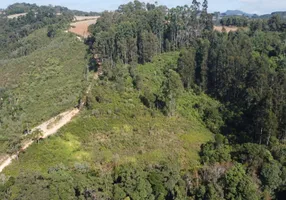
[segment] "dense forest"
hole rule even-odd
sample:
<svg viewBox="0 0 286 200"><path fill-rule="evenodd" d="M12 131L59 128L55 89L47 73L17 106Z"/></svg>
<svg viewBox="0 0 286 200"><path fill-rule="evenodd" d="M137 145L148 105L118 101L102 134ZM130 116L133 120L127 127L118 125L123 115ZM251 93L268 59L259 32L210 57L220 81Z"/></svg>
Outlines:
<svg viewBox="0 0 286 200"><path fill-rule="evenodd" d="M104 70L110 77L114 66L116 69L116 63L132 64L137 63L145 63L151 60L154 55L170 51L181 51L176 71L181 77L185 90L192 89L198 92L204 92L215 98L224 104L224 116L226 124L221 128L224 134L234 135L234 141L251 142L268 145L273 136L281 141L285 140L285 123L283 114L285 110L285 42L286 36L284 29L286 22L275 16L267 21L267 29L261 28L260 21L253 21L250 31L241 31L227 34L212 31L212 19L207 12L207 1L204 1L200 18L196 17L200 9L198 1L193 1L193 6L178 7L167 11L167 7L144 4L136 1L122 6L114 13L103 13L97 24L90 28L94 35L90 40L91 51L102 56L105 60ZM166 103L151 102L162 109Z"/></svg>
<svg viewBox="0 0 286 200"><path fill-rule="evenodd" d="M222 103L220 110L224 124L211 123L209 127L214 133L223 134L217 136L220 144L210 143L202 146L202 162L211 166L215 163L222 165L229 163L240 163L246 165L245 169L240 166L234 170L246 170L249 176L254 176L260 180L261 190L272 196L276 192L285 190L285 158L286 120L285 116L286 110L286 56L285 35L286 21L275 15L268 20L250 20L250 30L226 33L212 32L212 17L207 12L207 1L203 2L201 9L198 2L194 0L191 6L173 8L169 10L165 7L141 3L137 1L119 7L116 13L104 12L98 23L90 28L94 35L92 49L96 54L100 54L106 61L104 67L105 73L110 79L114 79L112 72L116 67L116 63L128 63L132 66L136 63L144 63L150 61L154 55L171 51L181 51L175 70L180 76L185 90L192 90L198 93L205 93L218 100ZM143 99L148 106L155 107L168 115L172 115L177 94L167 89L160 94L146 94ZM198 193L203 199L222 199L221 190L216 182L221 177L216 177L215 180L207 180ZM254 195L253 190L248 194L228 194L223 197L229 199L255 199L250 193ZM227 25L248 26L245 18L227 18ZM204 118L210 121L215 121L214 117L211 113ZM237 183L220 182L225 187ZM140 77L135 77L135 83L140 82ZM200 18L197 17L200 10ZM269 158L264 157L269 154ZM277 179L273 177L277 174Z"/></svg>
<svg viewBox="0 0 286 200"><path fill-rule="evenodd" d="M271 199L284 199L286 194L286 31L286 21L277 14L268 19L228 18L225 25L244 26L248 28L229 33L213 31L213 15L208 13L208 1L204 0L202 4L195 0L189 5L169 9L165 6L136 1L120 6L115 12L103 12L97 23L88 28L92 34L85 42L91 71L101 67L103 73L93 87L87 98L86 108L77 119L60 131L58 135L34 145L16 162L0 176L0 194L5 199L121 199L127 200L148 199L194 199L198 200ZM99 66L96 62L97 58L103 59L103 65Z"/></svg>
<svg viewBox="0 0 286 200"><path fill-rule="evenodd" d="M8 57L8 58L28 55L30 50L34 50L33 47L27 45L21 49L20 55L15 54L9 55L8 52L13 52L21 46L20 39L26 37L32 33L36 30L46 27L48 27L47 33L49 37L53 37L57 31L69 27L69 23L73 20L75 15L82 16L94 15L98 15L98 13L90 12L86 12L74 10L69 10L68 8L59 6L38 6L35 4L17 3L8 7L5 11L6 15L1 17L0 18L0 55L2 59ZM26 15L16 18L10 19L5 16L9 15L18 14L20 13L26 13Z"/></svg>
<svg viewBox="0 0 286 200"><path fill-rule="evenodd" d="M19 40L22 38L26 37L34 31L49 25L51 29L58 29L68 25L68 22L72 21L73 15L68 9L63 7L59 7L43 6L39 7L34 4L15 4L8 7L5 12L8 14L13 14L22 13L26 12L27 14L18 18L10 19L4 16L0 18L0 38L1 58L12 57L6 54L20 47ZM22 50L25 52L22 54L26 55L25 50ZM57 15L57 13L61 13L61 15ZM28 48L26 51L30 49Z"/></svg>

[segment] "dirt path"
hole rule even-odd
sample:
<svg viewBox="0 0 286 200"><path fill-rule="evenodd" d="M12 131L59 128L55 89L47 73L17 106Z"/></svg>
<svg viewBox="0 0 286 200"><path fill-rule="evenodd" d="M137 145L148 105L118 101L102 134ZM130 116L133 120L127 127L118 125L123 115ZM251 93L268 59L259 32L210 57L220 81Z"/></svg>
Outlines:
<svg viewBox="0 0 286 200"><path fill-rule="evenodd" d="M75 108L68 111L62 113L56 116L36 127L32 129L32 132L38 129L42 131L44 135L40 138L46 138L51 135L55 134L61 128L65 125L69 123L80 111L80 109L76 108ZM10 156L5 156L4 158L0 159L0 173L8 166L11 164L14 159L18 158L18 156L21 152L25 150L34 143L34 139L26 142L23 146L20 151ZM92 82L88 87L86 91L86 95L88 95L88 92L89 94L91 90ZM79 106L81 109L85 104L85 100L82 100L82 101ZM98 79L98 75L96 72L93 77L93 81L94 80ZM86 96L84 96L83 99L86 99Z"/></svg>
<svg viewBox="0 0 286 200"><path fill-rule="evenodd" d="M34 129L34 130L39 129L43 132L43 137L41 138L45 138L56 133L59 129L71 121L72 118L79 113L80 110L76 108L63 113L62 113L55 117L42 124L35 128Z"/></svg>
<svg viewBox="0 0 286 200"><path fill-rule="evenodd" d="M41 130L43 133L43 134L42 138L46 138L49 136L54 134L61 128L72 120L72 118L78 114L80 110L76 108L65 112L64 112L53 118L34 128L32 131L33 131L37 129ZM7 156L0 161L0 172L2 172L4 168L5 168L11 164L14 159L18 158L20 151L11 156ZM25 150L35 142L32 140L30 140L25 143L21 149L21 151L24 151Z"/></svg>

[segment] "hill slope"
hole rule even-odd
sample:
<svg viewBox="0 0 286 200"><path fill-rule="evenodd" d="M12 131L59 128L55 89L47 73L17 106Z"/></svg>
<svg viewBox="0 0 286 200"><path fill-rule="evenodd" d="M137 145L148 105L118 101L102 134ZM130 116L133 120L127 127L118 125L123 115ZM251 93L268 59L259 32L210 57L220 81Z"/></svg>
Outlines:
<svg viewBox="0 0 286 200"><path fill-rule="evenodd" d="M252 14L246 13L242 11L238 10L227 10L224 14L223 12L224 15L229 16L244 16L251 17L254 15Z"/></svg>
<svg viewBox="0 0 286 200"><path fill-rule="evenodd" d="M82 88L83 73L86 65L85 60L85 45L76 39L76 37L65 33L59 33L55 38L51 39L47 37L47 31L45 28L37 31L20 41L22 45L15 52L28 47L29 55L7 60L0 60L0 94L1 98L0 107L0 127L1 147L0 152L4 154L7 150L14 152L18 147L18 145L24 131L28 130L55 115L77 104Z"/></svg>
<svg viewBox="0 0 286 200"><path fill-rule="evenodd" d="M204 109L209 108L217 109L219 104L205 95L196 95L191 92L183 92L177 100L177 112L173 117L164 116L160 110L145 105L142 96L146 95L149 89L157 93L166 79L164 71L175 65L178 58L178 53L168 53L155 58L153 62L145 65L139 65L133 73L141 77L141 90L134 89L132 78L128 71L128 65L118 66L120 73L116 75L116 80L100 80L95 83L88 98L86 110L72 122L62 129L59 134L37 144L33 144L25 153L20 155L20 159L4 170L5 175L15 177L17 181L11 188L13 198L26 197L33 197L29 192L48 198L54 198L58 196L65 198L74 198L74 193L68 193L69 189L75 188L79 179L74 176L81 176L81 183L86 182L86 187L91 188L104 199L113 198L109 191L115 184L111 179L115 169L124 168L131 169L150 168L149 171L156 166L164 165L164 163L172 163L176 166L175 173L200 166L198 152L202 143L212 140L212 133L206 128L202 118ZM62 171L68 179L73 180L67 185L68 189L59 193L44 188L40 194L36 191L32 192L30 186L28 191L23 191L23 185L18 183L27 181L22 176L40 174L44 177L43 181L49 180L49 184L54 184L55 179L51 175L53 169ZM98 191L101 184L107 185L105 191ZM94 185L88 182L94 177ZM83 194L81 188L79 196ZM199 105L200 109L194 107Z"/></svg>

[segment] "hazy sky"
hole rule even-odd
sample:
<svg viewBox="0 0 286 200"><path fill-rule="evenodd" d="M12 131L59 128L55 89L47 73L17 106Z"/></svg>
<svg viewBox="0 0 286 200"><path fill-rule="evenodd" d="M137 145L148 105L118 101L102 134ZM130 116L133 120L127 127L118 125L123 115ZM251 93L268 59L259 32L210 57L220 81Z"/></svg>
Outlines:
<svg viewBox="0 0 286 200"><path fill-rule="evenodd" d="M246 12L255 13L259 14L270 13L274 11L286 11L286 0L209 0L209 10L213 12L214 11L219 11L223 12L229 9L239 9ZM48 4L65 6L71 9L75 9L87 11L94 11L113 10L117 8L121 4L129 2L131 0L0 0L0 8L6 8L7 6L16 2L20 2L35 3L41 5L48 5ZM179 5L191 4L192 0L158 0L159 4L167 5L169 7L173 7ZM155 0L141 0L147 2L155 2Z"/></svg>

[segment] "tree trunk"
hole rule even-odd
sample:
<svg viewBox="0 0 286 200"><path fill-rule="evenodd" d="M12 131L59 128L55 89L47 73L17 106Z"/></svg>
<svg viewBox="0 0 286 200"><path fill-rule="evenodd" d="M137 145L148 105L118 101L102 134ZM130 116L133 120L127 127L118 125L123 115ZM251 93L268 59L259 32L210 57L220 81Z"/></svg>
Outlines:
<svg viewBox="0 0 286 200"><path fill-rule="evenodd" d="M263 128L261 128L260 131L260 135L259 144L261 145L262 144L262 140Z"/></svg>

